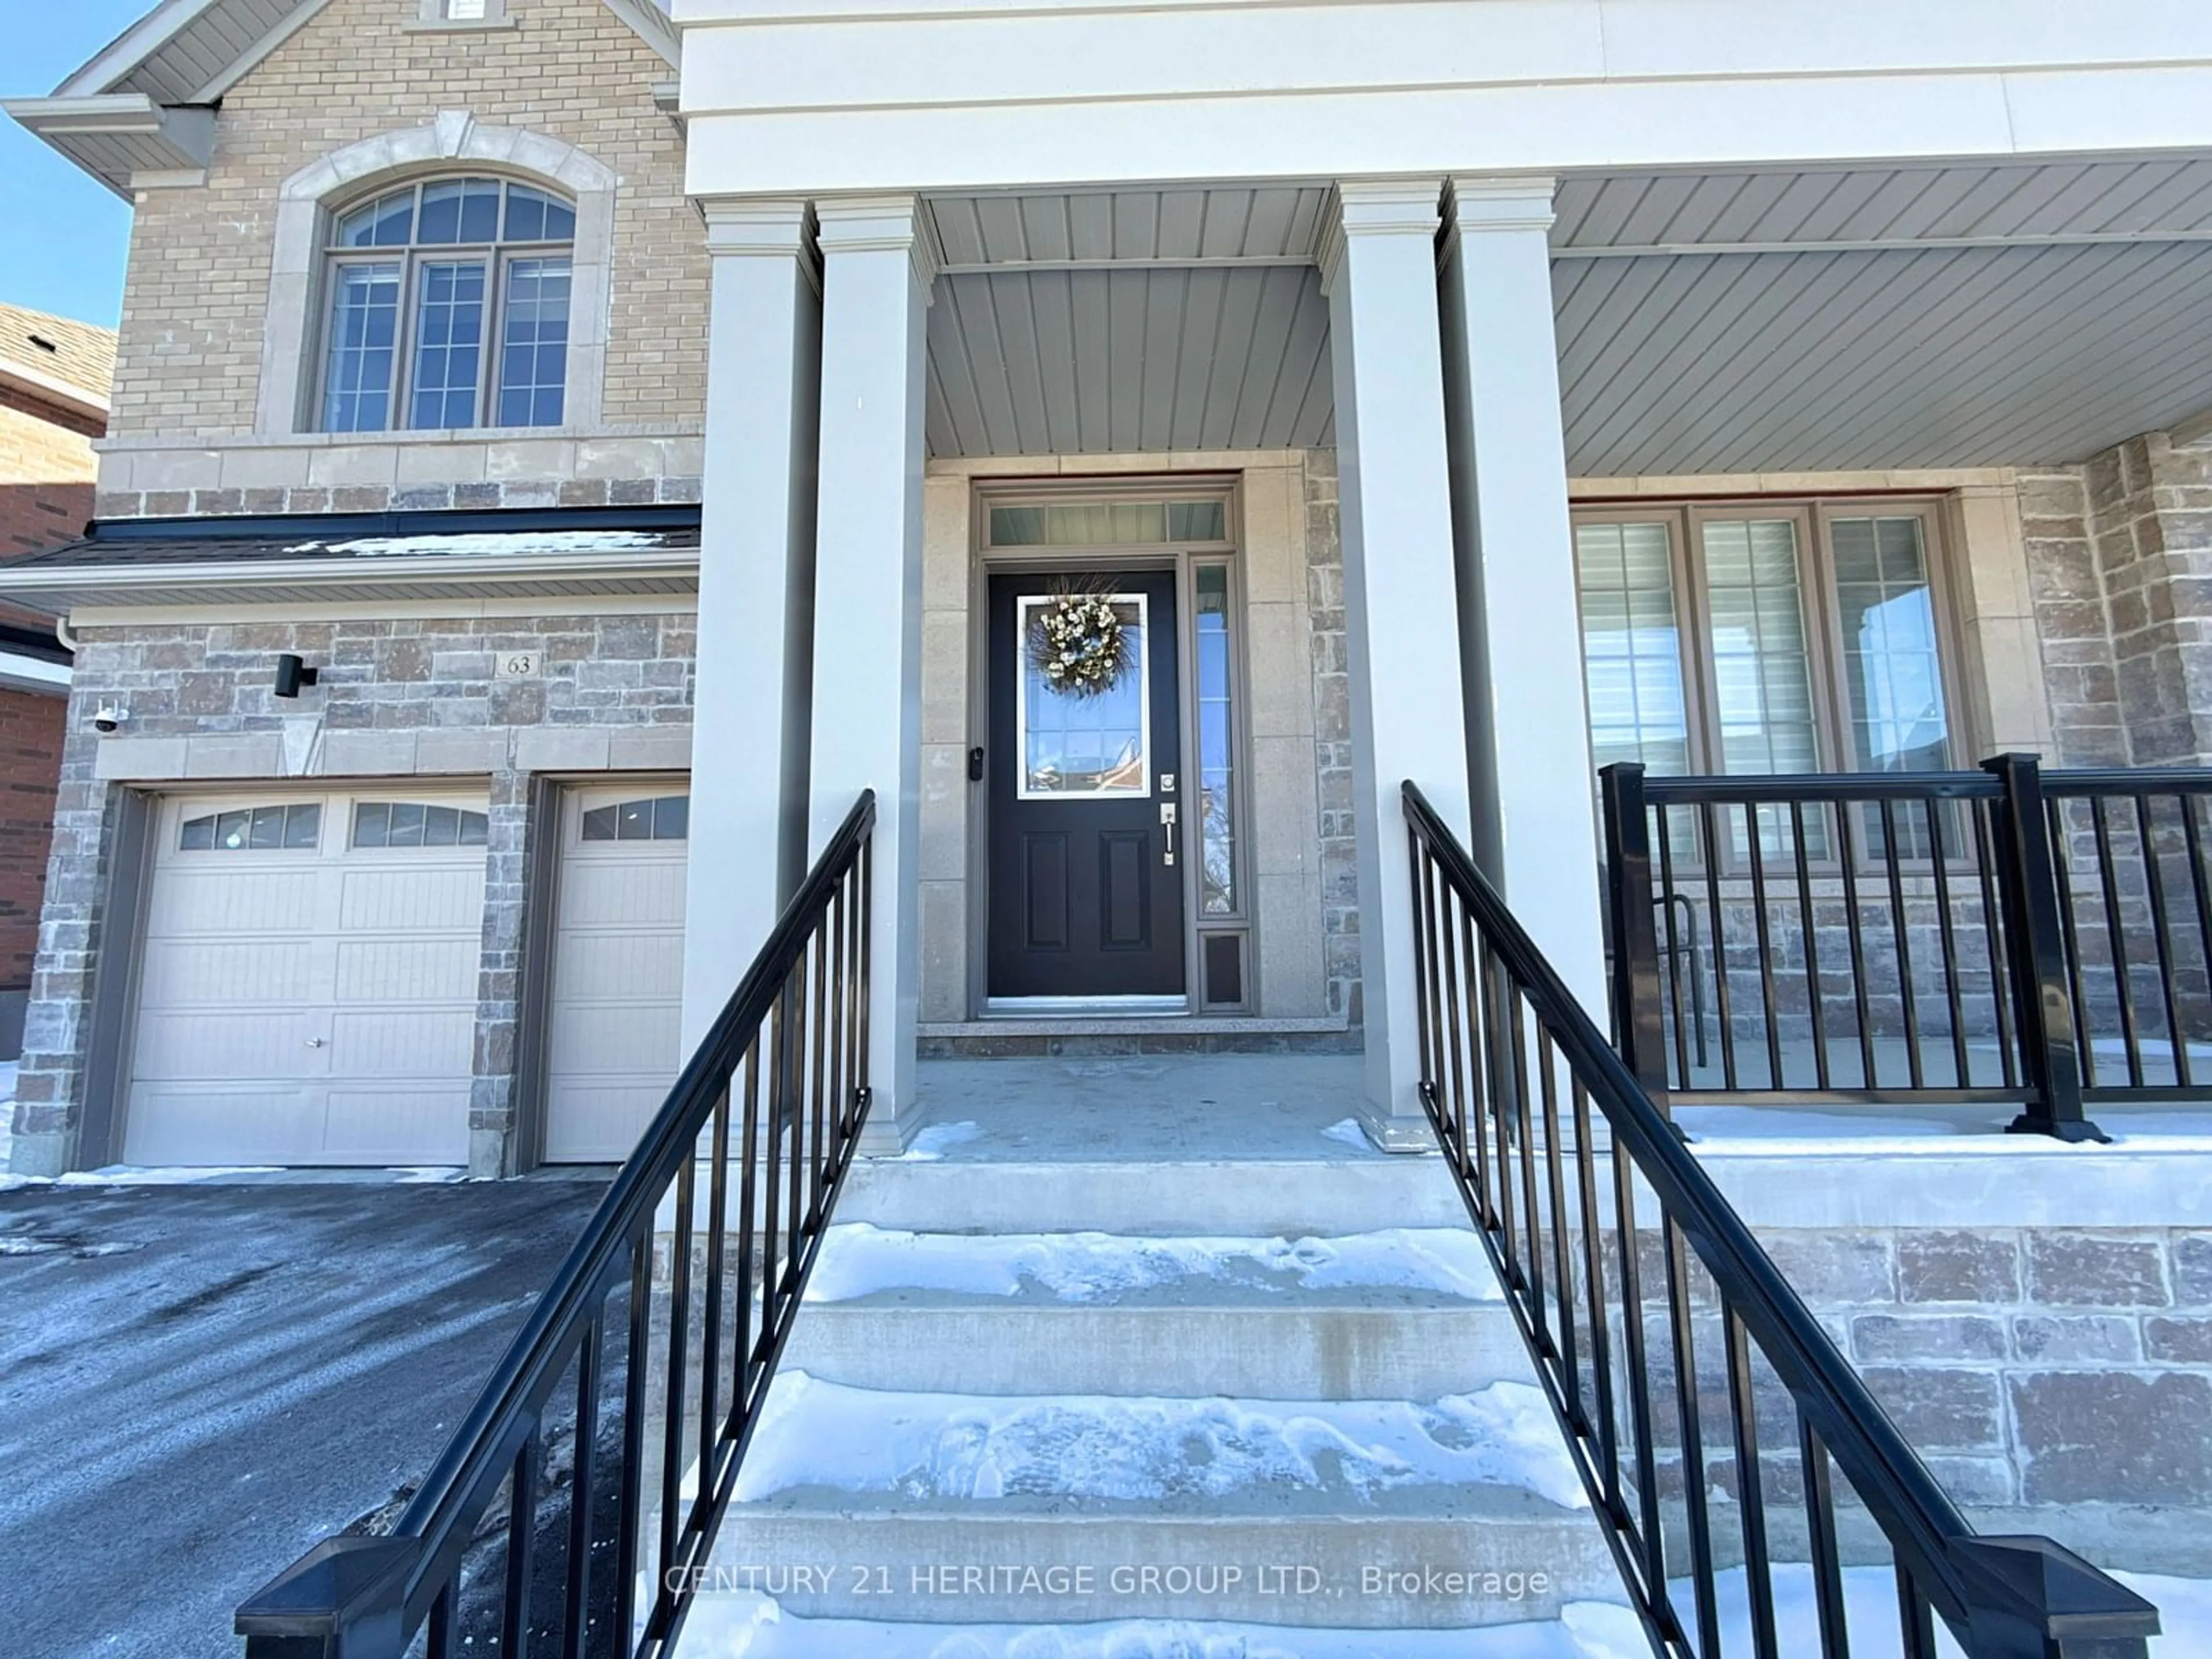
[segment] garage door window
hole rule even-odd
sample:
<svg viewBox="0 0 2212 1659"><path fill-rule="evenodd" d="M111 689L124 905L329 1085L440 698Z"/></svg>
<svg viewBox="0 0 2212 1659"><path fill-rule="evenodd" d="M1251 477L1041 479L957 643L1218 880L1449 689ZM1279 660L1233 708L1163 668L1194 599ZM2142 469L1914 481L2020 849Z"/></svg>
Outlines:
<svg viewBox="0 0 2212 1659"><path fill-rule="evenodd" d="M356 805L352 844L356 848L398 848L485 846L487 842L488 815L451 806L416 803L363 801Z"/></svg>
<svg viewBox="0 0 2212 1659"><path fill-rule="evenodd" d="M289 803L241 807L186 819L180 828L179 851L210 851L314 849L319 842L320 805L314 803Z"/></svg>
<svg viewBox="0 0 2212 1659"><path fill-rule="evenodd" d="M581 839L586 842L635 841L679 841L688 838L688 794L676 794L611 804L586 811L581 817Z"/></svg>

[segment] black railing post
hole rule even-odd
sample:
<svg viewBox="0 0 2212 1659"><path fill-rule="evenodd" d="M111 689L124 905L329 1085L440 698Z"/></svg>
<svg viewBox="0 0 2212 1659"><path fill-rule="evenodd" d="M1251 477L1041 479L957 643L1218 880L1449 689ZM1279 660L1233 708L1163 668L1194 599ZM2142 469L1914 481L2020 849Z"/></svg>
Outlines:
<svg viewBox="0 0 2212 1659"><path fill-rule="evenodd" d="M1625 762L1607 765L1600 771L1608 927L1613 946L1610 972L1610 997L1618 1047L1631 1072L1663 1112L1668 1109L1668 1073L1658 951L1651 882L1651 850L1642 763Z"/></svg>
<svg viewBox="0 0 2212 1659"><path fill-rule="evenodd" d="M2068 1142L2107 1141L2109 1138L2083 1115L2081 1056L2077 1047L2078 1014L2069 994L2047 812L2036 755L2008 752L1984 760L1982 767L1998 778L2001 793L1994 817L1997 874L2004 914L2007 963L2021 1048L2024 1080L2030 1092L2027 1108L2008 1127L2014 1133L2041 1133Z"/></svg>
<svg viewBox="0 0 2212 1659"><path fill-rule="evenodd" d="M1966 1623L1973 1659L2147 1659L2148 1638L2160 1633L2161 1621L2154 1606L2087 1561L2046 1537L1992 1535L1954 1540L1949 1547L1966 1589Z"/></svg>
<svg viewBox="0 0 2212 1659"><path fill-rule="evenodd" d="M325 1540L237 1608L234 1629L246 1639L246 1659L402 1659L409 1641L403 1618L407 1575L421 1555L418 1540L374 1535L342 1535Z"/></svg>

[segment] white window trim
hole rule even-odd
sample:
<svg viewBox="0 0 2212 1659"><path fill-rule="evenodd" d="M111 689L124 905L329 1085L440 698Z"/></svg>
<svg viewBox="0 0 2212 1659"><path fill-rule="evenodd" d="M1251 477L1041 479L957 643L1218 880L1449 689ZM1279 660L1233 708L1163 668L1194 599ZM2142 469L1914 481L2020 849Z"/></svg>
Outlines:
<svg viewBox="0 0 2212 1659"><path fill-rule="evenodd" d="M307 400L317 378L311 356L320 339L319 323L326 210L335 199L445 163L476 163L550 185L574 201L576 209L564 427L596 427L603 419L617 175L602 162L566 142L530 131L481 125L467 112L443 112L430 125L384 134L343 147L292 174L280 186L255 421L257 435L282 435L316 430L317 422ZM362 441L405 437L406 433L349 434Z"/></svg>

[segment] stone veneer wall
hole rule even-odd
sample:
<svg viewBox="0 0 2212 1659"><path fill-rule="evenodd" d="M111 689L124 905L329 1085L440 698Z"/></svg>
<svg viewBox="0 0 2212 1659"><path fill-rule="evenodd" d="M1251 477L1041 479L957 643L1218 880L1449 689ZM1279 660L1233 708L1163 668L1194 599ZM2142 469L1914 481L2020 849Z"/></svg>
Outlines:
<svg viewBox="0 0 2212 1659"><path fill-rule="evenodd" d="M2056 763L2065 766L2203 764L2212 761L2212 448L2177 449L2162 433L2130 440L2077 467L2023 473L2019 486L2030 579L2042 641L2046 691L2052 716Z"/></svg>
<svg viewBox="0 0 2212 1659"><path fill-rule="evenodd" d="M520 974L530 836L553 830L529 821L532 775L688 769L696 619L688 609L654 613L218 623L87 627L77 654L41 932L15 1109L13 1160L19 1172L51 1175L64 1167L81 1120L94 975L113 919L106 914L120 785L222 787L223 781L440 775L489 781L488 873L471 1115L471 1170L490 1175L512 1165ZM294 651L320 667L321 681L292 708L272 697L274 657ZM495 652L538 650L544 670L537 679L494 679ZM91 710L108 700L129 708L129 734L102 738L92 728Z"/></svg>
<svg viewBox="0 0 2212 1659"><path fill-rule="evenodd" d="M2053 1533L2100 1560L2128 1569L2198 1573L2212 1565L2212 1231L2148 1226L2128 1228L1759 1230L1761 1240L1953 1497L1972 1510L2016 1512L2007 1523Z"/></svg>
<svg viewBox="0 0 2212 1659"><path fill-rule="evenodd" d="M1336 451L1308 451L1305 467L1307 574L1313 659L1313 696L1321 820L1320 854L1323 910L1323 961L1328 1011L1345 1015L1353 1029L1363 1025L1355 812L1353 807L1347 645Z"/></svg>

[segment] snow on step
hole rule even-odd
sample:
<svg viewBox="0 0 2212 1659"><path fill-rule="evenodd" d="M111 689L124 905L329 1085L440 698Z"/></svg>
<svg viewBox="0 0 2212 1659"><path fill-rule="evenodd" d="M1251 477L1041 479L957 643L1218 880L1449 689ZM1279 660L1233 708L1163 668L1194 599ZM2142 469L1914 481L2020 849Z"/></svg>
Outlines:
<svg viewBox="0 0 2212 1659"><path fill-rule="evenodd" d="M1071 1625L948 1625L795 1618L763 1595L707 1595L687 1622L681 1644L682 1659L1648 1659L1649 1649L1632 1614L1624 1607L1577 1603L1560 1619L1468 1629L1381 1632L1202 1621L1134 1620Z"/></svg>
<svg viewBox="0 0 2212 1659"><path fill-rule="evenodd" d="M808 1492L926 1502L1007 1504L1030 1507L1139 1504L1209 1512L1328 1514L1347 1508L1431 1512L1449 1504L1451 1488L1511 1488L1563 1508L1584 1508L1587 1501L1539 1389L1511 1382L1433 1401L1322 1401L1096 1396L1002 1397L896 1393L848 1387L793 1371L777 1379L743 1468L736 1494L742 1503Z"/></svg>
<svg viewBox="0 0 2212 1659"><path fill-rule="evenodd" d="M1467 1301L1498 1302L1502 1297L1480 1240L1470 1229L1395 1228L1340 1237L1138 1237L1091 1231L1064 1233L935 1234L855 1223L830 1228L808 1286L810 1301L841 1303L895 1291L926 1291L1002 1298L1040 1292L1062 1303L1119 1302L1156 1292L1257 1289L1289 1294L1396 1288Z"/></svg>

